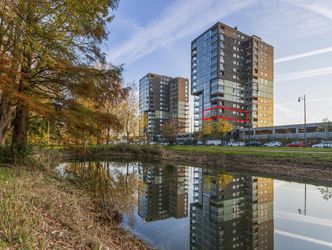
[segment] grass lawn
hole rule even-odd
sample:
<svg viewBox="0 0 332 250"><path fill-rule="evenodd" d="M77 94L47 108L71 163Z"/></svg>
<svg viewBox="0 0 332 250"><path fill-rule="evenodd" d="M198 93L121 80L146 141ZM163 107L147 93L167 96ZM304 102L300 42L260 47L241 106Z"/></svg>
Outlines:
<svg viewBox="0 0 332 250"><path fill-rule="evenodd" d="M279 148L257 147L238 147L216 146L202 146L180 145L174 146L168 146L167 149L181 152L197 152L211 154L221 154L233 156L237 155L242 156L256 156L268 158L295 158L311 160L332 161L332 149L304 148L293 148L283 147Z"/></svg>

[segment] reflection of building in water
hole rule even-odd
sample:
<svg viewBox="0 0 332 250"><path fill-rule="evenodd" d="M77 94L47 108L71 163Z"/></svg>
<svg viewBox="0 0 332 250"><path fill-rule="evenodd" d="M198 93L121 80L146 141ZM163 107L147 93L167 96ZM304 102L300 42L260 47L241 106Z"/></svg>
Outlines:
<svg viewBox="0 0 332 250"><path fill-rule="evenodd" d="M273 249L274 240L273 231L274 226L273 219L273 180L265 178L246 176L231 176L220 173L216 171L204 169L196 169L194 180L194 201L191 205L190 231L191 249Z"/></svg>
<svg viewBox="0 0 332 250"><path fill-rule="evenodd" d="M186 217L188 213L187 209L188 205L188 174L187 167L183 166L148 166L144 165L139 167L139 173L142 180L145 185L138 195L138 213L140 216L148 221L164 219L171 217L179 218Z"/></svg>

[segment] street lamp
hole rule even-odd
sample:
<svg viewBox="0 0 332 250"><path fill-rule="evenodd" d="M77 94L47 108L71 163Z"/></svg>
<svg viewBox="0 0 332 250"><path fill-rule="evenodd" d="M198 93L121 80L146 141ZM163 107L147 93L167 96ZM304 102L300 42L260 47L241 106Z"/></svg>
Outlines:
<svg viewBox="0 0 332 250"><path fill-rule="evenodd" d="M302 96L304 97L300 97L298 98L298 102L299 102L303 101L304 103L304 146L308 145L307 144L307 138L306 131L307 133L306 124L306 95Z"/></svg>

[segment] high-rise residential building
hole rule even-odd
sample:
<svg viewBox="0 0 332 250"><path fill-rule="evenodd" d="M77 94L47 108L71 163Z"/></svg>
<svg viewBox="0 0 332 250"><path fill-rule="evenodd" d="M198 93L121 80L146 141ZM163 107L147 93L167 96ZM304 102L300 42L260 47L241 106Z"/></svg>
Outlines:
<svg viewBox="0 0 332 250"><path fill-rule="evenodd" d="M141 124L141 133L147 133L152 140L156 140L160 137L164 125L168 122L172 122L174 130L178 133L187 133L189 125L188 121L189 111L189 80L187 79L178 77L174 78L167 76L149 73L140 80L139 85L139 102L140 114L145 124Z"/></svg>
<svg viewBox="0 0 332 250"><path fill-rule="evenodd" d="M235 127L239 128L246 127L262 127L274 125L274 107L273 96L274 64L273 47L265 42L259 37L254 35L250 36L239 31L236 27L232 28L222 23L218 22L194 40L191 45L191 92L194 97L194 130L199 131L204 120L215 120L220 118L231 121Z"/></svg>
<svg viewBox="0 0 332 250"><path fill-rule="evenodd" d="M196 169L194 172L194 201L190 206L190 249L236 249L240 250L255 249L273 249L274 243L273 199L273 179L255 177L244 175L235 175L233 176L222 174L218 171L209 169Z"/></svg>
<svg viewBox="0 0 332 250"><path fill-rule="evenodd" d="M188 132L189 125L188 121L189 115L189 80L185 78L177 77L171 79L169 86L169 119L174 123L174 127L177 133L183 134Z"/></svg>

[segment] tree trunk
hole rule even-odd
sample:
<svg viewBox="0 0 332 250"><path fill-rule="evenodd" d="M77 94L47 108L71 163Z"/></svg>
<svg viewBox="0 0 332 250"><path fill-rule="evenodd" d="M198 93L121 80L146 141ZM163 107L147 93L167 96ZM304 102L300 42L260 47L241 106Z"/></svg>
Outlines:
<svg viewBox="0 0 332 250"><path fill-rule="evenodd" d="M5 141L5 138L7 133L10 129L12 124L12 120L14 113L14 107L10 100L8 98L7 94L3 92L1 93L0 94L0 145L3 145Z"/></svg>
<svg viewBox="0 0 332 250"><path fill-rule="evenodd" d="M129 123L131 108L131 103L128 103L127 106L126 124L125 123L126 130L127 144L130 144L130 136Z"/></svg>
<svg viewBox="0 0 332 250"><path fill-rule="evenodd" d="M28 140L28 135L29 113L29 109L27 105L20 99L16 107L15 117L13 123L13 135L11 148L14 156L19 156L23 154L27 146ZM31 69L31 54L24 55L28 62L27 66L22 67L22 76L19 82L18 93L28 96L29 80L25 77L30 75Z"/></svg>
<svg viewBox="0 0 332 250"><path fill-rule="evenodd" d="M13 125L14 125L13 134L12 145L12 149L13 153L16 153L21 154L26 149L28 141L28 118L29 112L26 106L20 104L20 105L17 106L16 114Z"/></svg>
<svg viewBox="0 0 332 250"><path fill-rule="evenodd" d="M1 146L5 145L5 135L2 131L1 129L0 132L0 144Z"/></svg>
<svg viewBox="0 0 332 250"><path fill-rule="evenodd" d="M14 158L22 156L27 147L28 141L29 110L29 107L25 104L23 100L19 100L16 108L16 112L15 117L13 123L13 135L11 148ZM29 92L30 82L30 77L33 63L32 62L33 40L26 38L23 39L22 46L23 51L22 58L22 62L25 62L21 66L21 77L19 81L18 89L18 93L28 96ZM34 23L36 22L34 18L34 4L33 0L26 0L26 25L32 28ZM32 36L28 30L28 35Z"/></svg>

